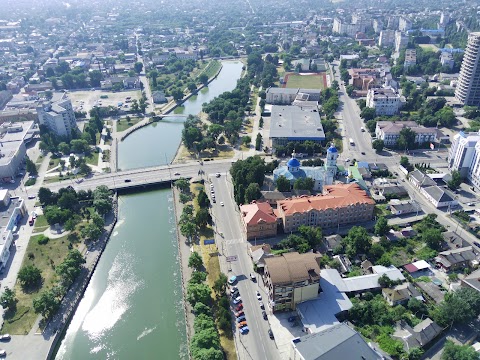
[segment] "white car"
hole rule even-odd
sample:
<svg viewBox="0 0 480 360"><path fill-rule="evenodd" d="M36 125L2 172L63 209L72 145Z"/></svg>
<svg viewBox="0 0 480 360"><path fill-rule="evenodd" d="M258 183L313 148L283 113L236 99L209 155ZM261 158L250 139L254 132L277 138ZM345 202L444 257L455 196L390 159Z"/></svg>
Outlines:
<svg viewBox="0 0 480 360"><path fill-rule="evenodd" d="M220 205L223 206L224 206L224 202L220 202Z"/></svg>
<svg viewBox="0 0 480 360"><path fill-rule="evenodd" d="M211 182L210 187L212 190L214 187L214 186Z"/></svg>
<svg viewBox="0 0 480 360"><path fill-rule="evenodd" d="M11 338L12 337L8 334L3 334L5 335L0 335L0 340L10 340Z"/></svg>
<svg viewBox="0 0 480 360"><path fill-rule="evenodd" d="M258 292L260 291L256 291L256 296L259 301L263 300L262 299L262 297L260 293Z"/></svg>
<svg viewBox="0 0 480 360"><path fill-rule="evenodd" d="M7 354L6 350L2 349L0 351L0 355L1 357L5 357Z"/></svg>
<svg viewBox="0 0 480 360"><path fill-rule="evenodd" d="M242 302L242 300L240 296L238 296L238 297L234 299L233 303L235 304L239 304L238 303Z"/></svg>

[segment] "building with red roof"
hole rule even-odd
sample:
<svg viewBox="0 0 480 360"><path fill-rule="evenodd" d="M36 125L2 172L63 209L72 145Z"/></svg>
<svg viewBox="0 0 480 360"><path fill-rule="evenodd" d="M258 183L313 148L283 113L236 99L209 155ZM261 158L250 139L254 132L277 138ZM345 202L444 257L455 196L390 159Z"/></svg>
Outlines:
<svg viewBox="0 0 480 360"><path fill-rule="evenodd" d="M255 203L240 206L240 210L242 222L248 240L265 237L274 236L277 234L277 218L270 204L265 202L259 203L253 202Z"/></svg>

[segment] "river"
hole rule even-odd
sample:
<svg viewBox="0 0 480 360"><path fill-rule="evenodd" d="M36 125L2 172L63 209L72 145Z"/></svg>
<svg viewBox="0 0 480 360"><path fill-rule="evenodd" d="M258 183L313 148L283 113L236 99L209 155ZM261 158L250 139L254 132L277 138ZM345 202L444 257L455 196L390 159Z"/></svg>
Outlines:
<svg viewBox="0 0 480 360"><path fill-rule="evenodd" d="M89 285L70 324L55 359L69 360L84 359L187 359L187 349L184 318L181 296L181 283L171 191L165 189L119 196L119 220ZM129 136L119 146L119 168L128 169L163 164L173 158L181 138L183 118L178 117L142 128ZM201 109L201 105L222 93L233 89L241 73L242 66L241 62L224 62L219 76L200 94L189 99L181 110L185 114L197 114Z"/></svg>

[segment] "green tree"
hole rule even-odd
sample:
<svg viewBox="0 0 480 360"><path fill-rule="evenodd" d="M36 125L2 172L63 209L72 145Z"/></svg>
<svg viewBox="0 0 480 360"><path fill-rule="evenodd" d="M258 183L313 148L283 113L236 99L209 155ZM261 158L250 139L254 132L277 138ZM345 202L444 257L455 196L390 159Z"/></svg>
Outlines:
<svg viewBox="0 0 480 360"><path fill-rule="evenodd" d="M209 81L208 76L204 73L203 73L199 75L198 79L199 83L205 85L205 86L208 85L208 79Z"/></svg>
<svg viewBox="0 0 480 360"><path fill-rule="evenodd" d="M315 227L303 225L301 225L298 229L298 231L303 238L306 239L311 249L315 249L321 243L323 236L322 231L320 227Z"/></svg>
<svg viewBox="0 0 480 360"><path fill-rule="evenodd" d="M282 175L277 178L276 183L277 190L281 192L287 192L291 190L291 185L290 181L284 176Z"/></svg>
<svg viewBox="0 0 480 360"><path fill-rule="evenodd" d="M14 309L16 306L17 298L16 300L16 295L15 291L11 289L8 286L4 288L4 292L3 293L0 297L0 305L5 309Z"/></svg>
<svg viewBox="0 0 480 360"><path fill-rule="evenodd" d="M371 238L368 234L365 228L360 226L354 226L349 230L348 234L344 239L346 246L346 252L349 257L354 257L360 254L366 254L369 252L371 245Z"/></svg>
<svg viewBox="0 0 480 360"><path fill-rule="evenodd" d="M33 301L33 306L35 313L39 313L45 318L50 318L58 309L60 305L60 302L52 290L46 290L41 293L39 297L35 298Z"/></svg>
<svg viewBox="0 0 480 360"><path fill-rule="evenodd" d="M205 272L201 271L194 271L191 276L189 283L195 284L199 284L205 282L207 277L207 275Z"/></svg>
<svg viewBox="0 0 480 360"><path fill-rule="evenodd" d="M379 217L374 227L375 235L380 236L382 236L386 234L390 229L387 219L385 217L381 216L382 217Z"/></svg>
<svg viewBox="0 0 480 360"><path fill-rule="evenodd" d="M201 256L198 252L194 251L190 256L188 262L188 267L189 267L197 271L200 271L203 267L204 266L203 261Z"/></svg>
<svg viewBox="0 0 480 360"><path fill-rule="evenodd" d="M202 348L198 349L195 353L194 359L197 360L223 360L224 356L221 350L211 347L209 348Z"/></svg>
<svg viewBox="0 0 480 360"><path fill-rule="evenodd" d="M455 170L454 169L451 173L451 180L447 182L448 187L453 190L455 190L459 188L461 183L463 181L459 171Z"/></svg>
<svg viewBox="0 0 480 360"><path fill-rule="evenodd" d="M210 214L208 210L204 208L202 208L198 210L195 216L195 221L196 225L200 228L205 228L209 222L211 222L212 219Z"/></svg>
<svg viewBox="0 0 480 360"><path fill-rule="evenodd" d="M355 89L352 85L347 85L346 87L346 91L347 95L351 97Z"/></svg>
<svg viewBox="0 0 480 360"><path fill-rule="evenodd" d="M38 197L41 204L46 205L50 205L56 203L56 197L54 193L49 189L41 186L38 192Z"/></svg>
<svg viewBox="0 0 480 360"><path fill-rule="evenodd" d="M71 217L71 211L67 209L62 209L57 206L50 205L44 208L44 215L49 225L62 224L66 221Z"/></svg>
<svg viewBox="0 0 480 360"><path fill-rule="evenodd" d="M421 240L425 242L430 248L436 250L440 249L443 239L442 234L440 230L435 228L430 228L423 230L420 236Z"/></svg>
<svg viewBox="0 0 480 360"><path fill-rule="evenodd" d="M414 315L419 317L425 314L427 314L428 310L424 302L421 301L415 298L410 298L407 304L407 307Z"/></svg>
<svg viewBox="0 0 480 360"><path fill-rule="evenodd" d="M33 163L27 155L26 160L26 170L29 174L34 176L38 174L38 172L35 163Z"/></svg>
<svg viewBox="0 0 480 360"><path fill-rule="evenodd" d="M441 360L478 360L479 356L473 347L469 345L457 345L450 340L447 340L444 346L443 351L441 356Z"/></svg>
<svg viewBox="0 0 480 360"><path fill-rule="evenodd" d="M478 317L480 313L480 293L471 288L463 287L452 293L447 293L443 301L433 310L431 315L436 322L443 326L448 326L454 323L466 323Z"/></svg>
<svg viewBox="0 0 480 360"><path fill-rule="evenodd" d="M70 153L70 145L65 142L61 142L58 146L58 152L59 150L62 154L67 155Z"/></svg>
<svg viewBox="0 0 480 360"><path fill-rule="evenodd" d="M38 284L42 281L42 277L40 269L39 269L33 265L26 265L21 268L21 269L18 274L18 278L22 286L27 288L30 287L34 286Z"/></svg>
<svg viewBox="0 0 480 360"><path fill-rule="evenodd" d="M380 139L377 139L372 142L372 146L376 151L378 153L382 152L384 147L384 141Z"/></svg>
<svg viewBox="0 0 480 360"><path fill-rule="evenodd" d="M102 72L98 70L94 70L89 72L90 84L93 87L98 87L101 85L101 81L103 78Z"/></svg>
<svg viewBox="0 0 480 360"><path fill-rule="evenodd" d="M258 199L262 196L260 186L256 183L252 183L246 188L245 193L245 202L246 204L250 204L253 200L257 200Z"/></svg>
<svg viewBox="0 0 480 360"><path fill-rule="evenodd" d="M88 142L82 139L74 139L70 141L71 151L78 154L79 153L84 153L90 150L90 148Z"/></svg>
<svg viewBox="0 0 480 360"><path fill-rule="evenodd" d="M194 313L197 315L202 314L211 315L211 308L208 306L200 302L197 302L194 307Z"/></svg>
<svg viewBox="0 0 480 360"><path fill-rule="evenodd" d="M198 206L201 208L208 208L210 205L210 201L206 193L203 189L201 189L198 194L196 199L197 201Z"/></svg>
<svg viewBox="0 0 480 360"><path fill-rule="evenodd" d="M411 163L410 165L408 157L404 156L401 156L400 162L401 163L399 164L408 170L411 167Z"/></svg>
<svg viewBox="0 0 480 360"><path fill-rule="evenodd" d="M206 284L188 284L187 289L187 294L186 298L189 303L193 306L198 302L202 303L207 304L211 302L211 292L210 287Z"/></svg>
<svg viewBox="0 0 480 360"><path fill-rule="evenodd" d="M399 134L399 137L397 141L397 148L400 149L413 149L416 147L415 140L416 135L411 128L406 127L401 130Z"/></svg>
<svg viewBox="0 0 480 360"><path fill-rule="evenodd" d="M55 270L57 274L61 277L63 284L67 287L71 285L76 278L77 278L81 271L81 266L86 262L82 255L78 250L74 249L69 252L63 262L58 265Z"/></svg>
<svg viewBox="0 0 480 360"><path fill-rule="evenodd" d="M180 179L179 179L174 182L174 186L181 190L182 192L186 192L190 187L190 183L188 179L182 178Z"/></svg>
<svg viewBox="0 0 480 360"><path fill-rule="evenodd" d="M315 183L314 179L306 177L307 178L299 178L294 182L294 186L293 186L295 190L304 190L313 191Z"/></svg>
<svg viewBox="0 0 480 360"><path fill-rule="evenodd" d="M364 107L366 108L363 108L360 114L361 118L363 118L365 122L366 121L376 118L375 117L376 112L374 108Z"/></svg>
<svg viewBox="0 0 480 360"><path fill-rule="evenodd" d="M212 317L205 314L200 314L195 317L194 322L194 331L197 332L210 329L211 331L215 331L216 328L214 319Z"/></svg>
<svg viewBox="0 0 480 360"><path fill-rule="evenodd" d="M136 62L134 65L134 70L138 75L143 69L143 63L141 62Z"/></svg>
<svg viewBox="0 0 480 360"><path fill-rule="evenodd" d="M251 137L249 136L243 136L241 140L242 141L242 145L247 146L248 148L248 146L251 142Z"/></svg>
<svg viewBox="0 0 480 360"><path fill-rule="evenodd" d="M103 230L95 225L94 223L88 223L87 225L83 227L80 231L81 234L84 238L89 240L94 241L98 240L102 234Z"/></svg>
<svg viewBox="0 0 480 360"><path fill-rule="evenodd" d="M190 221L180 225L180 231L182 235L189 239L191 239L196 233L196 227L194 223Z"/></svg>
<svg viewBox="0 0 480 360"><path fill-rule="evenodd" d="M219 278L215 281L213 286L212 288L217 294L221 296L225 294L225 292L227 284L227 277L224 273L220 273Z"/></svg>
<svg viewBox="0 0 480 360"><path fill-rule="evenodd" d="M78 205L78 201L76 196L77 195L71 192L64 192L60 197L57 202L57 203L60 208L72 210Z"/></svg>
<svg viewBox="0 0 480 360"><path fill-rule="evenodd" d="M262 136L259 132L256 137L255 148L255 150L259 151L261 150L262 142Z"/></svg>

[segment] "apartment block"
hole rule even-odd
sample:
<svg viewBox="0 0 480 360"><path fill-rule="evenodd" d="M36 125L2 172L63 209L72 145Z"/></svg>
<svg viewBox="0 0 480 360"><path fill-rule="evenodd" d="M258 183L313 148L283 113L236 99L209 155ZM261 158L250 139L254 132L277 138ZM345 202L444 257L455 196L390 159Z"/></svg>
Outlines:
<svg viewBox="0 0 480 360"><path fill-rule="evenodd" d="M404 17L400 17L399 22L399 24L398 29L403 32L405 32L411 29L412 27L412 23L408 18Z"/></svg>
<svg viewBox="0 0 480 360"><path fill-rule="evenodd" d="M394 46L395 42L395 31L393 30L381 30L380 32L378 44L381 47L387 47Z"/></svg>
<svg viewBox="0 0 480 360"><path fill-rule="evenodd" d="M404 102L400 95L396 93L393 89L389 88L379 88L368 90L366 102L366 106L370 108L374 108L377 116L389 116L397 114L402 106Z"/></svg>
<svg viewBox="0 0 480 360"><path fill-rule="evenodd" d="M405 128L410 128L416 135L415 142L419 144L430 142L432 143L436 141L437 129L433 128L427 128L419 125L413 121L378 121L376 127L375 132L377 139L383 140L386 146L395 146L400 136L401 130Z"/></svg>
<svg viewBox="0 0 480 360"><path fill-rule="evenodd" d="M395 31L395 51L398 52L404 48L408 45L408 36L407 36L403 33L400 31Z"/></svg>
<svg viewBox="0 0 480 360"><path fill-rule="evenodd" d="M77 129L76 120L71 101L64 92L60 94L56 93L51 101L45 102L38 107L37 110L39 121L41 125L45 125L48 129L56 134L56 135L69 138L73 131Z"/></svg>
<svg viewBox="0 0 480 360"><path fill-rule="evenodd" d="M459 77L455 93L455 97L465 105L478 106L480 105L480 68L479 64L480 50L480 32L469 33L467 46L462 63Z"/></svg>
<svg viewBox="0 0 480 360"><path fill-rule="evenodd" d="M460 172L461 176L467 178L478 189L480 189L480 133L466 133L460 132L453 137L452 144L449 151L448 162L448 166L451 171L456 170Z"/></svg>
<svg viewBox="0 0 480 360"><path fill-rule="evenodd" d="M409 67L416 65L416 50L414 49L407 49L405 53L405 55L404 68L406 69Z"/></svg>
<svg viewBox="0 0 480 360"><path fill-rule="evenodd" d="M317 226L324 228L338 227L347 224L368 221L372 219L375 203L359 185L355 183L348 184L328 185L323 188L323 194L312 196L304 196L284 200L277 202L277 217L281 220L285 233L297 231L298 227L302 225Z"/></svg>
<svg viewBox="0 0 480 360"><path fill-rule="evenodd" d="M454 60L452 54L448 52L442 52L440 58L441 65L447 67L451 69L454 67Z"/></svg>

